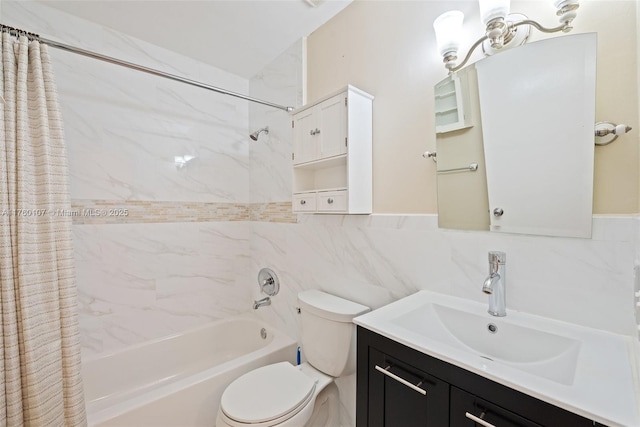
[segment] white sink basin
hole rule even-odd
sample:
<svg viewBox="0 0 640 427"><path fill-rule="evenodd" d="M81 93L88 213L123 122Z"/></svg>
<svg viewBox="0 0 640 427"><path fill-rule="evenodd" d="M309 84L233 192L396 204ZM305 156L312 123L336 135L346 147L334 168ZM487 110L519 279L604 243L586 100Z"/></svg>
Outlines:
<svg viewBox="0 0 640 427"><path fill-rule="evenodd" d="M576 364L580 348L580 342L574 339L510 323L507 318L499 318L484 314L472 313L436 303L426 303L390 321L392 323L433 340L468 351L473 352L486 359L506 364L510 366L560 383L569 385L573 383Z"/></svg>
<svg viewBox="0 0 640 427"><path fill-rule="evenodd" d="M499 318L487 313L488 304L427 291L421 291L354 319L356 324L414 349L550 403L609 426L640 427L639 395L640 385L636 383L638 369L634 360L640 360L640 345L636 339L511 310L507 306L507 316ZM488 330L490 325L496 326L494 333Z"/></svg>

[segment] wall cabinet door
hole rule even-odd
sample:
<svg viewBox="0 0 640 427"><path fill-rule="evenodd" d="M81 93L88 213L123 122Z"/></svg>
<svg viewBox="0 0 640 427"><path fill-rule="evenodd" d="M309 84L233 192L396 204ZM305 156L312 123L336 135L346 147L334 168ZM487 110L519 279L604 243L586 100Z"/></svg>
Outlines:
<svg viewBox="0 0 640 427"><path fill-rule="evenodd" d="M293 149L294 154L293 159L294 164L304 163L315 160L319 157L319 147L317 141L316 130L317 116L312 108L296 114L293 118L294 135L293 140L294 144Z"/></svg>
<svg viewBox="0 0 640 427"><path fill-rule="evenodd" d="M449 413L448 400L449 387L447 383L441 381L409 365L405 364L374 349L370 349L369 387L369 427L400 427L413 426L438 427L447 426Z"/></svg>
<svg viewBox="0 0 640 427"><path fill-rule="evenodd" d="M320 158L327 158L347 153L347 98L346 94L340 94L321 103L317 107L318 127L317 131L320 132L316 135L320 138Z"/></svg>
<svg viewBox="0 0 640 427"><path fill-rule="evenodd" d="M347 94L343 93L328 99L311 108L302 111L294 116L294 164L298 164L333 157L347 153Z"/></svg>

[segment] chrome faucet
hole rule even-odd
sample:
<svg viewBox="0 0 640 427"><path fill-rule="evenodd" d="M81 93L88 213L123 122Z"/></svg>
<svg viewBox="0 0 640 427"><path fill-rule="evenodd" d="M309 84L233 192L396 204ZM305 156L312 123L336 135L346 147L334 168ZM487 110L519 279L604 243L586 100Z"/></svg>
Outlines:
<svg viewBox="0 0 640 427"><path fill-rule="evenodd" d="M257 310L259 307L271 305L271 301L269 296L266 297L259 300L254 301L253 308L255 310Z"/></svg>
<svg viewBox="0 0 640 427"><path fill-rule="evenodd" d="M489 294L489 306L488 313L494 316L501 317L506 316L506 270L505 266L506 260L506 252L490 251L488 255L489 263L489 275L485 280L482 289L484 293Z"/></svg>

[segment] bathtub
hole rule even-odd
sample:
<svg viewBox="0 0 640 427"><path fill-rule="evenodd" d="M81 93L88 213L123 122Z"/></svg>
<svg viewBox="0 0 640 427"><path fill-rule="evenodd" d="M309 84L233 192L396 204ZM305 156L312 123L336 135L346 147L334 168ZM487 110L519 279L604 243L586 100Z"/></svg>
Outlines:
<svg viewBox="0 0 640 427"><path fill-rule="evenodd" d="M84 362L82 367L88 420L89 426L99 427L114 426L177 426L181 427L202 426L214 426L220 399L225 387L242 374L261 366L282 361L294 362L297 345L294 341L275 329L258 320L247 317L239 317L223 320L177 335L149 342Z"/></svg>

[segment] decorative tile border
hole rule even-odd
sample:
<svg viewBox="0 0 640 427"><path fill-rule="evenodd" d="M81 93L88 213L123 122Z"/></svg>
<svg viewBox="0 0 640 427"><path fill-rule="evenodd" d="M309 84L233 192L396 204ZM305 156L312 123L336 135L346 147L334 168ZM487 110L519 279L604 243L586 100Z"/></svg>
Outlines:
<svg viewBox="0 0 640 427"><path fill-rule="evenodd" d="M72 217L73 225L98 224L156 223L195 222L239 221L281 222L292 223L297 222L297 216L292 213L291 202L257 203L250 204L242 203L184 202L149 201L127 200L99 200L73 199L71 205L71 210L59 214Z"/></svg>
<svg viewBox="0 0 640 427"><path fill-rule="evenodd" d="M297 223L297 214L292 213L292 203L288 201L286 202L254 203L250 205L250 221L257 222Z"/></svg>

